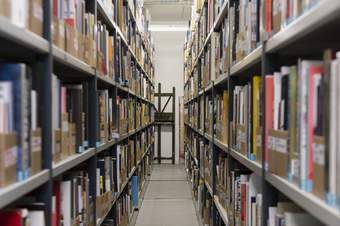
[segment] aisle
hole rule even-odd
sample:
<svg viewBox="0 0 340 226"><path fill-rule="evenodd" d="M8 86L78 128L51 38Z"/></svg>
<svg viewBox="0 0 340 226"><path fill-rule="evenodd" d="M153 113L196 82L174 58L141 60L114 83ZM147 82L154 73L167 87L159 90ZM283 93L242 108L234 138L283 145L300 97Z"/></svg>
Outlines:
<svg viewBox="0 0 340 226"><path fill-rule="evenodd" d="M148 187L137 219L136 226L198 226L196 214L191 196L191 192L186 177L183 165L177 165L163 164L161 165L154 165L154 167Z"/></svg>

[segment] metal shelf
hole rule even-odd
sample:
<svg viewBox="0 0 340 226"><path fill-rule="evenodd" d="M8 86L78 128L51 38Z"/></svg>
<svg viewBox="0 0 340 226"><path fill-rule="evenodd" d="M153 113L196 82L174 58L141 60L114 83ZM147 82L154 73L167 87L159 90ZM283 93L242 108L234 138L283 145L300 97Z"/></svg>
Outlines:
<svg viewBox="0 0 340 226"><path fill-rule="evenodd" d="M215 206L216 206L218 211L220 214L220 216L225 224L225 225L229 225L228 214L224 207L220 204L218 197L215 195L214 196L214 200Z"/></svg>
<svg viewBox="0 0 340 226"><path fill-rule="evenodd" d="M197 166L198 166L198 162L197 158L193 155L191 148L187 145L185 145L190 155L191 155L192 159L194 159L194 161L196 165Z"/></svg>
<svg viewBox="0 0 340 226"><path fill-rule="evenodd" d="M77 58L73 56L65 51L54 45L53 45L52 49L52 53L55 61L60 64L67 67L71 68L77 71L85 74L91 76L95 76L96 74L95 69L93 68L89 65Z"/></svg>
<svg viewBox="0 0 340 226"><path fill-rule="evenodd" d="M29 193L35 189L39 187L48 181L50 176L50 171L48 170L44 170L32 176L25 180L8 186L4 188L0 189L0 208L6 207L8 205L14 201Z"/></svg>
<svg viewBox="0 0 340 226"><path fill-rule="evenodd" d="M209 183L205 180L204 179L205 185L206 186L208 191L209 191L210 195L213 196L213 191Z"/></svg>
<svg viewBox="0 0 340 226"><path fill-rule="evenodd" d="M26 49L34 52L43 54L44 53L48 53L49 51L49 42L45 39L28 30L24 28L21 28L11 23L7 18L0 16L0 37L6 39L6 41L12 42L13 43Z"/></svg>
<svg viewBox="0 0 340 226"><path fill-rule="evenodd" d="M256 162L249 159L245 156L235 150L231 148L229 148L231 156L232 156L241 163L249 169L258 175L261 176L263 175L262 168L261 164Z"/></svg>
<svg viewBox="0 0 340 226"><path fill-rule="evenodd" d="M227 153L228 153L228 145L222 142L215 138L214 139L214 144L222 150Z"/></svg>
<svg viewBox="0 0 340 226"><path fill-rule="evenodd" d="M333 208L329 206L322 200L318 198L312 194L301 190L297 186L278 176L270 173L265 173L265 179L276 188L284 194L293 201L299 205L315 217L321 221L325 224L331 226L338 226L340 221L340 211Z"/></svg>
<svg viewBox="0 0 340 226"><path fill-rule="evenodd" d="M230 76L233 76L238 74L244 71L257 63L259 63L261 60L263 49L262 45L261 45L255 49L243 59L237 63L233 66L231 66L230 72Z"/></svg>
<svg viewBox="0 0 340 226"><path fill-rule="evenodd" d="M141 131L146 129L154 124L153 122L152 122L147 125L135 130L123 135L117 139L113 139L105 143L101 144L97 147L97 153L99 153L113 146L134 135Z"/></svg>
<svg viewBox="0 0 340 226"><path fill-rule="evenodd" d="M132 56L136 62L137 67L141 69L143 73L153 87L155 87L154 86L153 82L148 74L145 70L143 66L138 60L136 56L134 51L131 48L125 36L117 24L109 17L107 12L106 10L100 1L96 0L97 4L98 14L99 14L104 18L106 23L114 30L117 32L121 39L127 47Z"/></svg>
<svg viewBox="0 0 340 226"><path fill-rule="evenodd" d="M95 148L91 148L87 150L86 149L83 153L77 154L75 154L59 162L53 166L52 176L55 177L56 177L85 161L94 156L96 151Z"/></svg>
<svg viewBox="0 0 340 226"><path fill-rule="evenodd" d="M295 41L304 36L308 36L310 32L314 31L326 25L331 21L335 19L339 18L340 1L336 0L324 0L320 1L314 6L286 27L281 30L267 41L266 52L273 52L277 50L285 47Z"/></svg>

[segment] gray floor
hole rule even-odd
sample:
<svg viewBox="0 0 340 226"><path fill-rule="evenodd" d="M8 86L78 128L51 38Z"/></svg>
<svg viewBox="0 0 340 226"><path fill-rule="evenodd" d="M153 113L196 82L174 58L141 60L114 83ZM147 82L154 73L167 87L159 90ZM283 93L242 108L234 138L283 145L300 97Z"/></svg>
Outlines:
<svg viewBox="0 0 340 226"><path fill-rule="evenodd" d="M144 199L136 221L136 226L198 226L198 224L189 186L187 181L183 165L177 165L164 164L160 165L154 165L154 167Z"/></svg>

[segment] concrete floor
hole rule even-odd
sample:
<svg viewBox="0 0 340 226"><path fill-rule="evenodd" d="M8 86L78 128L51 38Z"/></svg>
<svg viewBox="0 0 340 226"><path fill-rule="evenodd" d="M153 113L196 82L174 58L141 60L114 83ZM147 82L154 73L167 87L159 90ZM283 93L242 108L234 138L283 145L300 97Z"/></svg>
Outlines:
<svg viewBox="0 0 340 226"><path fill-rule="evenodd" d="M183 165L161 164L163 165L155 165L151 175L150 182L147 188L142 205L137 218L136 226L199 226L197 219L196 214L191 196L191 192L187 181Z"/></svg>

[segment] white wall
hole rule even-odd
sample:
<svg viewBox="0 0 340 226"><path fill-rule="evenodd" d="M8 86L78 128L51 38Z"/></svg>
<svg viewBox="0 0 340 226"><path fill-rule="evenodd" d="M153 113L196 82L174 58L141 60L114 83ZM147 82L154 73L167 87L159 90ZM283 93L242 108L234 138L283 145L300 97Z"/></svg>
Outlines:
<svg viewBox="0 0 340 226"><path fill-rule="evenodd" d="M176 164L179 160L179 148L178 105L178 97L183 95L183 88L184 84L183 79L183 47L186 31L153 31L152 34L154 40L155 46L155 55L154 59L155 65L155 83L156 93L158 90L158 83L160 82L162 86L162 92L172 92L172 87L175 86L176 90L176 112L175 135L175 142ZM172 149L172 141L171 130L164 127L162 131L161 140L161 145L162 157L171 157ZM171 111L172 105L170 102L166 110L167 111ZM167 99L162 99L162 105L164 105ZM156 97L156 107L158 102ZM157 156L157 147L155 153ZM156 140L156 148L157 146L157 138Z"/></svg>

